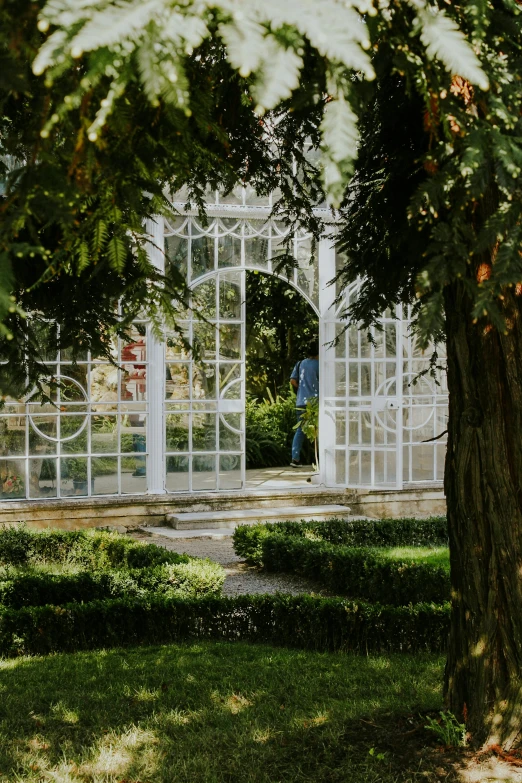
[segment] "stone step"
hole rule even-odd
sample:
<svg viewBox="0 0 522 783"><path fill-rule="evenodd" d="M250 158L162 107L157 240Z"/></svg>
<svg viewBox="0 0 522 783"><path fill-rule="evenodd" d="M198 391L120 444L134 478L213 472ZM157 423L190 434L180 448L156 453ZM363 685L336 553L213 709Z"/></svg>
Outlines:
<svg viewBox="0 0 522 783"><path fill-rule="evenodd" d="M148 526L144 525L137 528L138 531L153 537L157 537L173 539L202 538L220 539L231 538L234 532L234 528L199 528L192 530L176 530L169 527L155 526Z"/></svg>
<svg viewBox="0 0 522 783"><path fill-rule="evenodd" d="M346 518L350 516L350 508L344 505L336 504L328 504L304 507L287 506L272 508L257 507L248 509L170 513L165 516L166 525L176 530L191 530L202 528L207 530L214 529L233 529L240 524L253 524L266 521L305 520L322 520L334 518Z"/></svg>

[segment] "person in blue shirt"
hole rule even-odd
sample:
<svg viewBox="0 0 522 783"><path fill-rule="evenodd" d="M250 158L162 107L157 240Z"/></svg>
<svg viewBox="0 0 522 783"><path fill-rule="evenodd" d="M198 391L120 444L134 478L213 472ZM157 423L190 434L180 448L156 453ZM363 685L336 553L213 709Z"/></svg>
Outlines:
<svg viewBox="0 0 522 783"><path fill-rule="evenodd" d="M296 391L296 409L297 421L299 424L303 414L308 400L318 396L319 392L319 366L318 355L319 351L317 342L310 344L307 354L307 357L296 364L293 370L290 378L290 382ZM295 432L292 445L292 457L290 465L293 467L301 467L301 448L306 437L300 425Z"/></svg>

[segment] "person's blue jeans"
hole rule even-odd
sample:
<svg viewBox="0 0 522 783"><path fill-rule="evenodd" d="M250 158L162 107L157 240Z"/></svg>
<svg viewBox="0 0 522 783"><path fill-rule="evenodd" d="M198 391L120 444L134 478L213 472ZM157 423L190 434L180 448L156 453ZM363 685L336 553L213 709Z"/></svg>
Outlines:
<svg viewBox="0 0 522 783"><path fill-rule="evenodd" d="M295 431L292 446L292 460L298 462L300 461L301 449L306 436L305 435L300 425ZM297 421L299 424L304 413L304 409L296 409L296 415Z"/></svg>

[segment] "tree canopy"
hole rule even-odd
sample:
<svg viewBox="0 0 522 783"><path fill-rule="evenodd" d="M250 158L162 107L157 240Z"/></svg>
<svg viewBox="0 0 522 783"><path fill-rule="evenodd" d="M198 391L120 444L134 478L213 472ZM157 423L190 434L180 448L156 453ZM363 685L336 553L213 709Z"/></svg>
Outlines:
<svg viewBox="0 0 522 783"><path fill-rule="evenodd" d="M137 2L4 0L0 8L0 153L6 185L1 207L0 240L2 353L11 366L0 378L3 391L19 392L39 379L55 335L41 325L51 318L60 324L60 346L110 357L113 333L122 333L135 314L144 309L157 323L176 320L176 307L184 296L184 280L166 281L151 264L145 251L144 220L169 209L168 191L187 184L193 201L202 208L206 187L228 191L239 181L249 182L261 193L281 188L277 210L288 222L297 221L318 233L321 228L311 209L322 197L319 174L333 203L339 203L357 151L357 117L374 94L375 56L387 51L392 72L403 73L407 88L429 101L429 74L448 85L455 70L486 89L488 81L479 65L483 23L472 11L476 5L442 10L418 0L394 7L384 3L296 0L290 2L153 0ZM310 143L323 151L318 169L306 161L303 148ZM471 47L457 27L460 22L473 32Z"/></svg>

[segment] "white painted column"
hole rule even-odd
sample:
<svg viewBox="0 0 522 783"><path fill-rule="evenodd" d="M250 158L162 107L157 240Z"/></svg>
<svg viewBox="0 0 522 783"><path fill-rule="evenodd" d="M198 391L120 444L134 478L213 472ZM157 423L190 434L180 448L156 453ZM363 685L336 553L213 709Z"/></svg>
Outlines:
<svg viewBox="0 0 522 783"><path fill-rule="evenodd" d="M150 325L147 330L147 356L148 360L147 381L148 409L147 434L147 466L148 494L162 494L166 492L165 481L164 417L163 408L165 392L164 343L156 338ZM150 239L147 245L147 251L151 262L159 271L164 272L164 226L162 217L158 216L146 221L145 230Z"/></svg>
<svg viewBox="0 0 522 783"><path fill-rule="evenodd" d="M334 315L335 285L328 285L335 276L335 249L332 244L332 238L327 236L320 241L318 249L319 287L319 357L320 376L319 383L320 388L319 397L319 448L320 482L328 486L335 486L335 444L336 440L335 423L327 413L327 407L325 401L325 394L328 385L326 381L327 365L327 359L333 355L334 349L327 346L334 336L328 322L333 322Z"/></svg>

